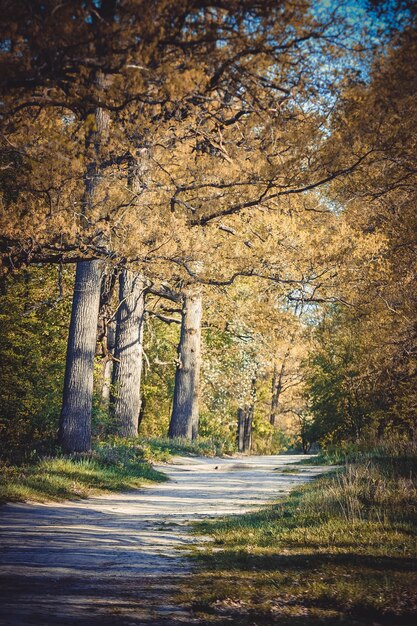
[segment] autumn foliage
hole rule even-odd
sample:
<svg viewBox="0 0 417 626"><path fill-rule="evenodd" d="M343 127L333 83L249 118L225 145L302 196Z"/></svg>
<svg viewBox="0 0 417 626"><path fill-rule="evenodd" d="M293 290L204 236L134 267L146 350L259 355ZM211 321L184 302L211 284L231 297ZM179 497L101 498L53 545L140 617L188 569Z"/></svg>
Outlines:
<svg viewBox="0 0 417 626"><path fill-rule="evenodd" d="M141 332L143 355L140 414L134 416L142 435L161 436L168 432L178 359L184 293L197 288L203 301L199 436L222 439L232 451L236 444L236 415L240 408L253 416L252 451L275 452L289 446L351 442L414 437L416 425L416 126L417 44L413 6L404 9L400 26L370 6L360 8L368 16L363 32L345 9L305 1L190 1L12 2L2 1L0 139L1 371L1 434L7 451L51 450L56 442L75 263L100 259L104 277L98 323L93 418L96 439L118 434L113 411L123 384L109 392L110 405L104 397L106 364L116 357L109 345L121 306L116 287L124 271L140 278L146 303Z"/></svg>

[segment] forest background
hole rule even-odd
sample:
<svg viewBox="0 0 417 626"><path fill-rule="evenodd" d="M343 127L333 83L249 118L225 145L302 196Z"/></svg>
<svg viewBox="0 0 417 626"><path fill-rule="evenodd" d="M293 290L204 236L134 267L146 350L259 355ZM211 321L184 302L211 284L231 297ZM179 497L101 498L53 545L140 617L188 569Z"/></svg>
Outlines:
<svg viewBox="0 0 417 626"><path fill-rule="evenodd" d="M81 433L92 418L93 446L120 445L140 433L141 443L169 435L200 441L212 454L247 448L259 453L277 453L290 448L308 451L312 444L368 447L380 442L415 439L416 420L416 298L415 293L417 52L414 3L394 2L300 3L272 2L101 2L2 2L3 33L0 45L2 75L1 206L2 237L0 430L3 462L14 463L58 453L60 444L68 452L90 450L90 439L81 447L65 438L65 423L82 408ZM65 372L74 284L77 265L100 273L87 317L94 332L94 359L86 359L78 375L84 398L71 391ZM191 330L185 326L193 298L202 306L201 357L185 368L183 334L200 334L200 322ZM132 310L136 352L126 366L116 344ZM178 387L188 374L189 407L179 406ZM132 396L128 415L120 408L123 398ZM236 436L240 414L242 441ZM73 364L80 347L73 343Z"/></svg>

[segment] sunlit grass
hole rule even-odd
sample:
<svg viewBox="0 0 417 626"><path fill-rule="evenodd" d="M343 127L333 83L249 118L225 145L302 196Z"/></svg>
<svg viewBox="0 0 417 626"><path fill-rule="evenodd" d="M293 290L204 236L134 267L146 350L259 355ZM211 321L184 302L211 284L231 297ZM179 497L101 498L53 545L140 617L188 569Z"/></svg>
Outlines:
<svg viewBox="0 0 417 626"><path fill-rule="evenodd" d="M154 438L137 438L126 439L114 437L101 442L95 442L93 453L80 456L68 457L46 458L23 465L4 464L0 469L0 502L15 501L44 501L86 497L90 495L115 491L121 491L139 487L148 481L165 480L165 475L152 468L151 463L157 461L169 461L174 454L213 456L219 451L216 441L205 439L190 442L184 439Z"/></svg>
<svg viewBox="0 0 417 626"><path fill-rule="evenodd" d="M207 622L256 625L277 623L294 626L312 624L347 624L354 625L389 624L397 626L414 623L417 606L417 502L416 457L409 454L395 459L376 455L373 460L369 458L346 467L296 490L283 501L253 513L197 524L197 532L212 536L214 541L195 552L201 566L184 597Z"/></svg>
<svg viewBox="0 0 417 626"><path fill-rule="evenodd" d="M234 449L224 441L218 438L206 437L200 437L192 441L179 437L174 438L162 437L154 437L144 438L140 437L136 441L144 448L150 459L161 460L169 460L173 455L196 456L214 457L232 453Z"/></svg>
<svg viewBox="0 0 417 626"><path fill-rule="evenodd" d="M59 500L75 498L82 498L95 494L132 489L151 481L160 481L166 479L163 474L155 470L146 462L110 464L94 457L85 457L81 458L58 458L44 459L33 465L19 466L6 466L1 468L0 487L0 502L13 501L38 501Z"/></svg>
<svg viewBox="0 0 417 626"><path fill-rule="evenodd" d="M169 462L174 455L189 456L200 456L209 457L222 456L230 452L225 442L221 442L215 438L198 438L192 441L179 437L174 438L164 437L143 437L139 436L130 438L110 437L103 441L96 443L95 448L96 452L103 458L113 461L113 459L124 460L128 458L139 458L151 462Z"/></svg>

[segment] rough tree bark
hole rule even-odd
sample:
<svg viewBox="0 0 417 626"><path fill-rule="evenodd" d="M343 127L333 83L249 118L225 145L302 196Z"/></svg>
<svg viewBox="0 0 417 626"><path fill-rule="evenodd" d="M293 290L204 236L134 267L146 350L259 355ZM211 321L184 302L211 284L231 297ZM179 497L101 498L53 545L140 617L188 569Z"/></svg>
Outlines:
<svg viewBox="0 0 417 626"><path fill-rule="evenodd" d="M91 421L94 363L103 265L102 261L86 261L77 264L71 320L68 339L62 410L60 418L59 439L60 444L66 452L88 452L91 447ZM88 137L86 145L86 155L92 157L85 174L85 191L82 209L82 214L88 216L95 204L97 187L100 179L99 162L102 145L107 141L110 118L108 112L98 106L95 112L95 124ZM98 84L104 86L104 77L99 73L96 78Z"/></svg>
<svg viewBox="0 0 417 626"><path fill-rule="evenodd" d="M202 308L202 293L199 287L193 286L184 291L183 298L182 315L180 339L178 347L178 360L175 378L173 405L168 434L170 438L179 437L190 439L197 436L198 432L199 412L199 383L201 360L201 330Z"/></svg>
<svg viewBox="0 0 417 626"><path fill-rule="evenodd" d="M137 436L139 415L141 406L141 378L143 354L142 338L143 334L143 322L145 310L145 303L146 281L138 274L125 269L121 274L119 280L119 307L117 317L111 399L110 403L114 429L119 436L126 437Z"/></svg>
<svg viewBox="0 0 417 626"><path fill-rule="evenodd" d="M60 421L59 440L62 447L66 452L85 452L91 449L91 419L93 388L93 380L94 360L96 345L97 323L100 299L100 289L102 274L102 261L87 261L77 263L71 318L68 341L64 385L63 402Z"/></svg>

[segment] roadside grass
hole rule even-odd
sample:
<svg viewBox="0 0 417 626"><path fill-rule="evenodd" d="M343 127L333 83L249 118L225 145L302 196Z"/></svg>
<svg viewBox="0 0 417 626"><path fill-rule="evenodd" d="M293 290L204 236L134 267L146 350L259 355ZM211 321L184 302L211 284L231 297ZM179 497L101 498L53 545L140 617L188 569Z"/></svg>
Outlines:
<svg viewBox="0 0 417 626"><path fill-rule="evenodd" d="M200 437L195 440L189 441L183 438L174 438L162 437L146 438L140 437L135 440L143 448L146 457L150 460L163 461L168 461L173 455L192 456L220 457L234 453L235 449L228 444L229 443L218 438L206 438Z"/></svg>
<svg viewBox="0 0 417 626"><path fill-rule="evenodd" d="M93 452L90 456L45 458L30 465L13 466L7 465L0 468L0 503L32 500L40 502L84 498L93 495L117 491L122 491L137 488L147 483L166 480L165 475L153 469L147 461L137 459L128 461L116 460L111 461L104 456Z"/></svg>
<svg viewBox="0 0 417 626"><path fill-rule="evenodd" d="M279 467L274 470L281 474L298 474L303 473L301 472L303 471L296 467L291 467Z"/></svg>
<svg viewBox="0 0 417 626"><path fill-rule="evenodd" d="M98 453L108 459L125 459L129 457L133 454L140 458L149 462L169 462L174 455L189 456L201 456L210 457L221 456L234 452L227 447L227 443L214 438L200 438L190 441L184 438L152 437L143 437L123 438L112 436L103 441L96 444L95 448Z"/></svg>
<svg viewBox="0 0 417 626"><path fill-rule="evenodd" d="M361 444L355 444L351 443L338 446L331 445L324 449L319 454L307 455L292 465L341 465L349 463L363 462L369 460L381 458L386 460L390 459L395 461L404 457L417 457L417 446L401 440L371 445L365 443Z"/></svg>
<svg viewBox="0 0 417 626"><path fill-rule="evenodd" d="M378 624L396 626L415 624L417 609L417 455L415 449L392 456L380 452L345 466L294 491L284 500L253 513L200 523L196 527L196 532L213 537L214 541L198 547L195 554L200 566L189 588L184 590L183 601L192 605L196 614L209 623L259 626L278 623L283 626L298 626L325 624L369 626Z"/></svg>
<svg viewBox="0 0 417 626"><path fill-rule="evenodd" d="M167 480L165 475L152 468L151 462L168 462L173 455L198 456L215 456L222 453L222 446L214 439L205 439L189 442L183 439L153 438L137 438L125 439L113 437L104 441L95 443L92 453L83 455L63 456L58 453L55 457L36 458L25 464L13 464L9 462L0 465L0 503L11 501L45 501L81 498L102 493L127 490L139 487L147 482Z"/></svg>

